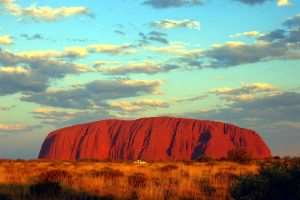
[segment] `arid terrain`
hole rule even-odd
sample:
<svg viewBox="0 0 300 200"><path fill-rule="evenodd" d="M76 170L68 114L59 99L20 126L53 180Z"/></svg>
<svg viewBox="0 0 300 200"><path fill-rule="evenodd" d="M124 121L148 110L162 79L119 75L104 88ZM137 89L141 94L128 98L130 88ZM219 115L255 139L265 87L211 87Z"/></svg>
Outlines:
<svg viewBox="0 0 300 200"><path fill-rule="evenodd" d="M275 157L263 160L247 160L240 157L232 157L236 160L215 160L207 158L191 162L154 162L148 163L141 161L128 161L124 162L87 160L75 161L19 160L0 160L0 200L6 200L118 200L197 200L281 200L285 199L292 200L300 199L299 189L300 185L300 158L283 158Z"/></svg>
<svg viewBox="0 0 300 200"><path fill-rule="evenodd" d="M33 161L16 161L2 160L0 166L0 199L60 199L154 199L158 200L167 199L216 199L221 200L230 199L229 188L232 183L238 176L248 174L254 174L258 172L259 166L257 163L253 162L246 164L240 164L232 162L222 161L194 162L154 163L120 162L98 162L90 161L70 162L64 161L54 162L37 160Z"/></svg>

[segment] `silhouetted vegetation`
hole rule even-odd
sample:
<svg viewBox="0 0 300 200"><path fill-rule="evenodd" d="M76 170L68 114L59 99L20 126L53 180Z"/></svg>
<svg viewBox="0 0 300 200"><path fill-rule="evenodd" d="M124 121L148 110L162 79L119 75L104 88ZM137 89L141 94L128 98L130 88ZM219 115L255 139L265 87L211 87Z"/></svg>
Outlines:
<svg viewBox="0 0 300 200"><path fill-rule="evenodd" d="M202 179L201 178L198 182L199 188L201 192L205 194L205 196L210 197L212 197L215 192L216 192L216 188L211 184L210 183L208 179L206 178Z"/></svg>
<svg viewBox="0 0 300 200"><path fill-rule="evenodd" d="M227 154L228 160L241 163L247 163L251 161L251 155L243 148L236 148L228 152L228 156Z"/></svg>
<svg viewBox="0 0 300 200"><path fill-rule="evenodd" d="M0 200L11 200L11 199L8 195L4 194L0 194Z"/></svg>
<svg viewBox="0 0 300 200"><path fill-rule="evenodd" d="M103 168L102 170L98 171L92 171L90 174L95 177L102 177L106 179L112 179L117 178L125 175L124 174L124 173L119 170L110 168L108 167Z"/></svg>
<svg viewBox="0 0 300 200"><path fill-rule="evenodd" d="M39 183L27 186L28 185L0 185L0 189L3 194L0 194L0 200L114 200L114 198L110 195L103 196L99 195L94 195L83 192L79 192L69 189L63 187L57 183L44 183Z"/></svg>
<svg viewBox="0 0 300 200"><path fill-rule="evenodd" d="M57 197L62 191L62 187L61 189L60 183L54 182L41 182L30 186L29 188L30 194L31 196L38 197L43 199L49 197Z"/></svg>
<svg viewBox="0 0 300 200"><path fill-rule="evenodd" d="M71 174L63 170L52 170L50 171L42 172L40 175L35 178L36 179L35 181L39 183L70 183L72 178Z"/></svg>
<svg viewBox="0 0 300 200"><path fill-rule="evenodd" d="M240 177L237 181L232 187L231 192L232 197L236 200L300 200L300 162L299 158L294 160L282 160L278 162L265 164L262 167L258 175L249 175Z"/></svg>
<svg viewBox="0 0 300 200"><path fill-rule="evenodd" d="M207 156L203 155L201 156L195 161L200 162L212 162L216 160L214 159L213 158L208 156Z"/></svg>

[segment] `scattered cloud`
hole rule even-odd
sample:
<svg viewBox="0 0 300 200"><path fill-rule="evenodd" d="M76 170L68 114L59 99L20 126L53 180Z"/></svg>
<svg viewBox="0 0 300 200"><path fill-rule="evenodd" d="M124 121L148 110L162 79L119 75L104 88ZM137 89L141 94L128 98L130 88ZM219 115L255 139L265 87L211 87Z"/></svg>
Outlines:
<svg viewBox="0 0 300 200"><path fill-rule="evenodd" d="M238 88L221 88L215 89L210 92L212 92L219 95L237 95L245 93L260 92L270 92L277 91L276 87L268 83L255 83L251 84L243 84L242 87Z"/></svg>
<svg viewBox="0 0 300 200"><path fill-rule="evenodd" d="M68 74L77 74L89 71L85 66L56 60L50 60L45 57L30 57L22 55L15 54L11 52L0 49L0 95L4 95L13 94L20 92L40 92L46 90L49 86L51 81L54 79L64 78Z"/></svg>
<svg viewBox="0 0 300 200"><path fill-rule="evenodd" d="M180 20L164 19L166 20L156 21L151 23L151 26L156 28L167 29L182 28L195 29L199 30L200 28L200 22L195 20L187 19Z"/></svg>
<svg viewBox="0 0 300 200"><path fill-rule="evenodd" d="M96 70L96 71L101 69L102 67L113 66L119 66L121 63L117 61L100 60L99 60L98 60L94 62L93 66Z"/></svg>
<svg viewBox="0 0 300 200"><path fill-rule="evenodd" d="M24 73L19 70L15 69L17 70L9 70L9 74L7 70L2 71L2 73L0 70L0 96L4 95L13 94L20 92L29 92L27 91L34 92L39 92L44 90L49 86L47 80L42 77L38 77L40 76L38 74Z"/></svg>
<svg viewBox="0 0 300 200"><path fill-rule="evenodd" d="M103 106L104 101L108 100L124 98L140 96L148 94L157 94L162 83L162 81L156 80L96 80L83 85L77 85L70 89L66 90L58 90L27 94L27 95L21 98L21 100L26 101L37 103L41 105L45 105L55 107L69 108L82 109L91 109Z"/></svg>
<svg viewBox="0 0 300 200"><path fill-rule="evenodd" d="M31 35L24 33L19 35L21 36L19 37L21 37L27 40L45 40L45 38L40 34L36 34L38 33Z"/></svg>
<svg viewBox="0 0 300 200"><path fill-rule="evenodd" d="M212 60L210 64L213 67L226 67L238 65L242 64L258 62L269 57L276 57L281 56L285 52L286 48L278 46L275 46L271 44L267 43L247 44L239 42L228 42L222 45L215 45L212 49L205 51L205 55Z"/></svg>
<svg viewBox="0 0 300 200"><path fill-rule="evenodd" d="M217 109L205 111L201 111L193 113L189 113L189 116L201 118L213 119L238 123L250 127L254 125L250 123L255 121L255 126L260 127L284 121L287 122L300 122L300 118L299 114L300 110L300 93L292 92L284 92L273 95L261 97L247 101L239 101L229 105L228 107Z"/></svg>
<svg viewBox="0 0 300 200"><path fill-rule="evenodd" d="M51 124L55 124L59 121L66 121L75 118L78 114L78 112L72 111L68 111L61 109L44 107L40 107L31 112L35 117L37 119L43 120L43 123Z"/></svg>
<svg viewBox="0 0 300 200"><path fill-rule="evenodd" d="M203 50L199 48L188 48L185 44L181 43L172 43L168 45L160 47L152 46L146 47L146 49L154 52L161 53L178 56L192 58L201 56Z"/></svg>
<svg viewBox="0 0 300 200"><path fill-rule="evenodd" d="M277 0L277 5L280 6L290 6L291 4L289 0Z"/></svg>
<svg viewBox="0 0 300 200"><path fill-rule="evenodd" d="M300 26L300 14L299 14L295 16L290 18L283 23L283 25L287 26L289 28L299 28Z"/></svg>
<svg viewBox="0 0 300 200"><path fill-rule="evenodd" d="M282 29L277 29L268 33L264 34L257 38L259 40L267 41L268 42L272 42L284 39L286 36L286 31Z"/></svg>
<svg viewBox="0 0 300 200"><path fill-rule="evenodd" d="M17 55L30 59L60 59L67 58L71 59L80 58L87 56L89 53L87 49L83 47L66 47L63 51L51 50L44 50L30 51L18 52Z"/></svg>
<svg viewBox="0 0 300 200"><path fill-rule="evenodd" d="M251 84L243 84L241 87L237 88L219 88L211 90L212 91L209 92L217 95L228 101L250 101L261 96L259 96L260 94L267 95L274 95L278 93L280 93L279 92L278 88L268 83L253 83Z"/></svg>
<svg viewBox="0 0 300 200"><path fill-rule="evenodd" d="M143 46L148 44L152 42L152 41L164 44L169 44L169 42L167 38L167 34L162 32L154 31L152 31L147 34L145 34L141 32L139 33L140 39L139 41L140 45L138 46Z"/></svg>
<svg viewBox="0 0 300 200"><path fill-rule="evenodd" d="M93 44L88 46L88 51L94 53L104 53L114 55L127 54L131 54L136 52L135 48L131 45L123 45L105 44Z"/></svg>
<svg viewBox="0 0 300 200"><path fill-rule="evenodd" d="M108 104L112 109L117 110L123 112L135 112L144 111L148 108L152 108L150 109L157 108L165 108L169 107L169 104L167 102L160 100L146 99L142 99L144 100L132 101L113 101L108 103Z"/></svg>
<svg viewBox="0 0 300 200"><path fill-rule="evenodd" d="M9 45L13 43L12 37L8 35L3 35L1 36L0 34L0 45Z"/></svg>
<svg viewBox="0 0 300 200"><path fill-rule="evenodd" d="M195 6L199 5L203 5L205 1L203 0L147 0L143 2L144 5L148 5L154 8L159 9L173 8L180 7ZM234 0L232 1L237 1L244 4L252 6L256 5L260 5L264 3L273 0ZM280 7L287 6L291 5L291 4L290 0L276 0L278 6Z"/></svg>
<svg viewBox="0 0 300 200"><path fill-rule="evenodd" d="M27 18L31 19L35 21L55 21L64 18L72 16L79 15L92 16L92 15L88 8L82 6L70 7L59 7L55 8L46 6L40 6L32 5L28 7L23 7L18 4L17 4L15 0L0 0L0 6L1 6L10 14L18 17L22 19L26 19Z"/></svg>
<svg viewBox="0 0 300 200"><path fill-rule="evenodd" d="M174 70L179 68L179 66L171 64L162 64L155 62L146 60L142 62L133 62L125 64L120 64L115 67L105 67L101 66L96 69L98 71L106 74L115 75L121 75L136 74L140 73L147 74L153 74L167 72Z"/></svg>
<svg viewBox="0 0 300 200"><path fill-rule="evenodd" d="M180 7L190 6L201 5L203 4L203 1L201 0L147 0L142 4L147 5L148 5L154 8L161 9L169 8Z"/></svg>
<svg viewBox="0 0 300 200"><path fill-rule="evenodd" d="M300 17L297 15L287 20L282 24L288 28L282 29L276 29L267 33L261 33L257 31L253 31L235 34L231 37L238 37L243 36L254 37L256 40L252 43L248 43L237 41L229 41L222 44L215 44L211 46L212 47L207 49L193 48L189 48L183 43L173 43L163 46L146 46L145 49L154 52L168 54L174 56L178 56L176 60L187 69L193 68L197 69L210 68L225 68L247 64L277 60L296 60L300 59Z"/></svg>
<svg viewBox="0 0 300 200"><path fill-rule="evenodd" d="M3 132L11 132L20 131L27 130L28 128L28 126L23 124L6 124L0 123L0 133Z"/></svg>
<svg viewBox="0 0 300 200"><path fill-rule="evenodd" d="M200 95L192 97L180 98L175 99L176 104L177 103L181 103L194 102L200 100L202 100L208 97L208 95L204 94L206 95Z"/></svg>
<svg viewBox="0 0 300 200"><path fill-rule="evenodd" d="M273 1L271 0L235 0L233 1L238 1L245 4L252 6L255 5L259 5L269 1ZM276 0L277 4L277 6L281 7L286 6L292 5L291 4L290 0Z"/></svg>
<svg viewBox="0 0 300 200"><path fill-rule="evenodd" d="M29 69L28 69L24 67L19 66L13 67L7 66L5 67L1 67L0 70L0 74L28 74L30 73Z"/></svg>
<svg viewBox="0 0 300 200"><path fill-rule="evenodd" d="M268 1L272 1L270 0L235 0L233 1L238 1L245 4L250 5L255 5L262 4Z"/></svg>
<svg viewBox="0 0 300 200"><path fill-rule="evenodd" d="M95 45L91 45L84 47L66 47L63 51L51 50L27 51L15 53L0 49L0 95L6 95L21 92L41 92L46 90L50 86L51 80L63 78L69 74L78 74L91 71L93 69L83 64L76 64L70 61L76 58L81 58L86 56L91 53L103 53L115 55L131 53L133 47L126 45L115 45L97 44Z"/></svg>
<svg viewBox="0 0 300 200"><path fill-rule="evenodd" d="M272 43L264 42L260 42L253 44L248 44L240 42L228 42L221 45L215 45L210 49L203 51L198 57L194 57L191 59L182 59L183 62L191 67L200 68L223 68L237 66L244 64L248 64L278 59L289 58L291 59L290 55L289 47L281 42Z"/></svg>
<svg viewBox="0 0 300 200"><path fill-rule="evenodd" d="M256 38L263 35L263 33L256 31L247 31L249 32L244 32L231 35L230 36L230 37L235 38L241 37L243 36L252 38Z"/></svg>
<svg viewBox="0 0 300 200"><path fill-rule="evenodd" d="M15 53L19 56L29 59L71 59L82 58L94 53L100 53L112 55L115 55L130 54L135 52L135 48L131 45L126 45L104 44L90 44L92 45L84 46L75 46L65 47L62 51L56 50L42 50L26 51Z"/></svg>
<svg viewBox="0 0 300 200"><path fill-rule="evenodd" d="M119 35L124 36L127 34L123 31L119 30L115 30L114 32Z"/></svg>

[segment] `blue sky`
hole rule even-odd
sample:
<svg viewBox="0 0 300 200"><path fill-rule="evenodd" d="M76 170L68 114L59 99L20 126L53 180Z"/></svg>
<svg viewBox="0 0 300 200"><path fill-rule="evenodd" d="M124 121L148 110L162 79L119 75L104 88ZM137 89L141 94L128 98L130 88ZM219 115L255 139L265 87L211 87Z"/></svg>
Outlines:
<svg viewBox="0 0 300 200"><path fill-rule="evenodd" d="M257 130L270 146L274 155L300 155L300 66L300 4L295 0L138 0L114 0L103 3L91 0L87 1L38 1L0 0L0 157L11 158L35 158L44 138L51 130L73 124L109 118L134 118L165 115L225 121Z"/></svg>

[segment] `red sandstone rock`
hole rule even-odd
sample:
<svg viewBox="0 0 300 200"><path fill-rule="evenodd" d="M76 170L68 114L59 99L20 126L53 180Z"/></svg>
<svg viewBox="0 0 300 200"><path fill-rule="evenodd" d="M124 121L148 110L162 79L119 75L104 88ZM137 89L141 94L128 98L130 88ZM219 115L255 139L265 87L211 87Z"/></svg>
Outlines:
<svg viewBox="0 0 300 200"><path fill-rule="evenodd" d="M157 161L180 160L192 160L204 155L216 158L226 157L228 152L235 148L242 147L255 158L259 159L262 158L270 157L271 153L268 147L256 132L248 129L240 128L234 125L218 122L179 118L163 117L154 117L135 120L106 120L84 124L77 125L57 130L49 134L42 146L39 156L39 158L61 160L97 159L104 160L108 159L115 160L150 160Z"/></svg>

